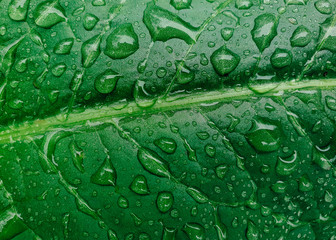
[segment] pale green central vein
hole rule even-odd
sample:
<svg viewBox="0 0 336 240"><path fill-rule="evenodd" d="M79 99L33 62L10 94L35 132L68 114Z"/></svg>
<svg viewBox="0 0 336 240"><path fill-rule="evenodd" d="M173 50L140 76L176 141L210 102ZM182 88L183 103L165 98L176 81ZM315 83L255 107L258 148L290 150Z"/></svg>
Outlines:
<svg viewBox="0 0 336 240"><path fill-rule="evenodd" d="M235 99L245 99L254 96L260 97L282 95L283 92L304 89L331 89L336 87L336 79L329 79L327 80L319 79L313 80L306 80L298 82L285 82L281 83L276 87L272 84L265 84L257 87L258 92L268 92L265 94L258 94L247 87L242 88L238 90L233 88L224 89L216 91L212 91L204 93L197 93L189 95L180 95L177 97L170 97L165 100L159 99L154 106L147 109L138 107L135 102L131 102L125 107L114 104L115 105L105 106L98 109L88 109L80 113L71 113L66 120L59 120L64 118L64 113L43 119L38 119L34 121L6 127L0 130L0 144L9 143L15 141L27 139L27 137L39 136L44 134L45 132L52 131L56 129L60 129L72 128L76 126L86 125L90 126L104 123L114 118L118 118L163 112L171 110L178 110L187 109L196 106L200 106L208 104L214 104L218 102L229 102Z"/></svg>

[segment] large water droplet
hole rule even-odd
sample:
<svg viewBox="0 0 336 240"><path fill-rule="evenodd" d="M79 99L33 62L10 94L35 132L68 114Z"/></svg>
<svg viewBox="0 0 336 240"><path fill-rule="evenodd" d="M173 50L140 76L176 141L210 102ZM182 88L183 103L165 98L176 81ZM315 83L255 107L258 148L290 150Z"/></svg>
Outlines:
<svg viewBox="0 0 336 240"><path fill-rule="evenodd" d="M312 36L312 35L309 29L302 25L298 27L297 27L293 33L290 39L291 45L293 47L303 47L307 45L311 42Z"/></svg>
<svg viewBox="0 0 336 240"><path fill-rule="evenodd" d="M152 2L149 2L145 10L143 20L149 31L154 42L155 41L161 41L165 42L173 38L178 38L184 41L189 44L196 42L198 34L198 28L194 27L187 22L186 22L176 15L164 9L157 6Z"/></svg>
<svg viewBox="0 0 336 240"><path fill-rule="evenodd" d="M269 47L272 41L277 34L278 20L273 14L267 13L264 14L260 15L255 19L254 23L254 27L251 32L253 40L257 46L260 52L261 52L265 51L263 50Z"/></svg>
<svg viewBox="0 0 336 240"><path fill-rule="evenodd" d="M186 233L190 240L204 240L205 238L205 229L200 224L196 223L187 223L182 227L184 228L182 230Z"/></svg>
<svg viewBox="0 0 336 240"><path fill-rule="evenodd" d="M91 177L91 182L98 185L105 186L115 186L116 184L117 174L116 170L113 165L109 156L107 156L102 164L98 169Z"/></svg>
<svg viewBox="0 0 336 240"><path fill-rule="evenodd" d="M169 192L160 192L157 197L156 203L158 208L160 212L164 213L168 212L171 208L174 202L174 200L173 195Z"/></svg>
<svg viewBox="0 0 336 240"><path fill-rule="evenodd" d="M95 88L99 93L106 94L110 93L115 89L117 82L122 76L118 74L118 73L114 71L109 69L110 70L107 70L96 78L94 84Z"/></svg>
<svg viewBox="0 0 336 240"><path fill-rule="evenodd" d="M155 152L151 150L143 148L144 149L139 149L137 156L139 161L144 168L146 170L151 173L160 177L166 177L170 178L171 175L169 171L168 164Z"/></svg>
<svg viewBox="0 0 336 240"><path fill-rule="evenodd" d="M95 6L105 6L106 4L105 0L92 0L92 5Z"/></svg>
<svg viewBox="0 0 336 240"><path fill-rule="evenodd" d="M326 96L325 99L327 107L331 110L336 111L336 99L330 96Z"/></svg>
<svg viewBox="0 0 336 240"><path fill-rule="evenodd" d="M228 165L224 164L217 166L215 170L216 174L219 179L224 179L224 177L225 177L228 170Z"/></svg>
<svg viewBox="0 0 336 240"><path fill-rule="evenodd" d="M53 50L55 54L64 55L69 54L71 50L74 43L74 39L72 38L68 38L60 41L55 45Z"/></svg>
<svg viewBox="0 0 336 240"><path fill-rule="evenodd" d="M253 4L250 0L236 0L235 5L235 7L239 9L243 9L245 10L251 8Z"/></svg>
<svg viewBox="0 0 336 240"><path fill-rule="evenodd" d="M319 44L321 44L321 50L329 50L333 52L336 52L336 26L334 23L334 16L328 18L321 24L320 29L319 40ZM324 42L323 43L323 44L320 43Z"/></svg>
<svg viewBox="0 0 336 240"><path fill-rule="evenodd" d="M163 151L169 154L173 154L175 151L177 147L176 141L174 139L165 137L162 137L154 141L154 144L158 147Z"/></svg>
<svg viewBox="0 0 336 240"><path fill-rule="evenodd" d="M246 137L249 143L257 150L261 152L272 152L277 150L280 146L280 134L277 126L260 122L261 121L253 121L253 122L252 126L250 130L246 135Z"/></svg>
<svg viewBox="0 0 336 240"><path fill-rule="evenodd" d="M143 108L149 108L153 106L156 102L157 98L153 97L150 93L148 93L145 87L145 82L141 80L137 80L135 85L134 88L133 95L136 103L138 107Z"/></svg>
<svg viewBox="0 0 336 240"><path fill-rule="evenodd" d="M81 172L83 173L84 171L83 158L84 160L84 153L82 149L78 147L78 145L73 141L71 141L69 145L69 148L71 153L74 166Z"/></svg>
<svg viewBox="0 0 336 240"><path fill-rule="evenodd" d="M230 40L233 35L234 31L234 29L229 27L224 27L226 28L221 29L221 34L222 38L226 41Z"/></svg>
<svg viewBox="0 0 336 240"><path fill-rule="evenodd" d="M100 45L102 36L101 35L97 35L95 36L83 43L81 50L82 56L82 63L85 68L87 68L91 67L99 56L101 52Z"/></svg>
<svg viewBox="0 0 336 240"><path fill-rule="evenodd" d="M285 0L283 1L287 4L285 5L307 5L305 4L309 1L307 0Z"/></svg>
<svg viewBox="0 0 336 240"><path fill-rule="evenodd" d="M26 58L24 59L22 59L17 62L15 66L16 71L20 73L22 73L26 71L27 69L27 61L28 59Z"/></svg>
<svg viewBox="0 0 336 240"><path fill-rule="evenodd" d="M64 15L64 10L60 5L58 1L54 1L50 2L46 1L41 3L36 7L34 14L34 17L36 25L40 27L46 28L50 28L55 25L61 22L66 20L65 13Z"/></svg>
<svg viewBox="0 0 336 240"><path fill-rule="evenodd" d="M330 14L332 11L332 7L331 3L327 0L318 0L320 1L316 1L314 5L315 5L315 7L320 13L325 14Z"/></svg>
<svg viewBox="0 0 336 240"><path fill-rule="evenodd" d="M90 31L95 27L99 20L99 18L93 14L87 13L84 17L83 25L84 27L87 31Z"/></svg>
<svg viewBox="0 0 336 240"><path fill-rule="evenodd" d="M97 215L96 211L91 208L85 201L84 203L84 200L77 198L75 198L77 209L81 212L82 212L87 215L93 217L91 218L97 219Z"/></svg>
<svg viewBox="0 0 336 240"><path fill-rule="evenodd" d="M30 1L31 0L11 0L11 1L8 7L8 14L11 19L17 21L23 21L26 19L28 8Z"/></svg>
<svg viewBox="0 0 336 240"><path fill-rule="evenodd" d="M285 182L281 181L278 181L272 185L271 188L275 193L285 193L287 185Z"/></svg>
<svg viewBox="0 0 336 240"><path fill-rule="evenodd" d="M176 10L189 9L191 6L192 0L171 0L170 3Z"/></svg>
<svg viewBox="0 0 336 240"><path fill-rule="evenodd" d="M119 196L117 203L119 207L125 209L129 207L129 203L127 199L123 196Z"/></svg>
<svg viewBox="0 0 336 240"><path fill-rule="evenodd" d="M204 149L206 154L210 157L214 158L216 154L216 149L214 145L213 147L213 145L209 143L210 144L206 144Z"/></svg>
<svg viewBox="0 0 336 240"><path fill-rule="evenodd" d="M195 74L189 67L185 66L185 65L184 61L175 61L176 68L177 72L176 74L177 78L177 83L182 84L186 84L194 80L195 78Z"/></svg>
<svg viewBox="0 0 336 240"><path fill-rule="evenodd" d="M257 228L253 222L249 220L246 232L246 236L248 240L259 240L259 232Z"/></svg>
<svg viewBox="0 0 336 240"><path fill-rule="evenodd" d="M59 77L63 75L66 70L67 66L66 67L65 63L59 63L52 67L51 71L52 73L55 77Z"/></svg>
<svg viewBox="0 0 336 240"><path fill-rule="evenodd" d="M142 175L137 175L132 182L130 186L130 189L137 194L141 195L145 195L149 194L149 190L147 182L147 179Z"/></svg>
<svg viewBox="0 0 336 240"><path fill-rule="evenodd" d="M285 49L277 48L272 55L270 60L273 67L278 68L283 68L289 66L292 62L292 53Z"/></svg>
<svg viewBox="0 0 336 240"><path fill-rule="evenodd" d="M139 44L138 37L133 28L132 24L127 23L127 24L120 25L120 26L109 35L106 41L106 48L104 52L105 54L113 59L122 59L127 57L135 53L139 48Z"/></svg>
<svg viewBox="0 0 336 240"><path fill-rule="evenodd" d="M299 182L299 190L303 192L307 192L312 190L313 188L313 184L310 180L307 175L304 175L300 177Z"/></svg>
<svg viewBox="0 0 336 240"><path fill-rule="evenodd" d="M277 162L276 169L277 174L281 175L282 176L287 176L291 174L296 170L299 160L298 155L296 151L294 151L291 155L285 158L279 157Z"/></svg>
<svg viewBox="0 0 336 240"><path fill-rule="evenodd" d="M161 240L175 240L176 238L176 234L177 230L175 229L164 227L162 238Z"/></svg>
<svg viewBox="0 0 336 240"><path fill-rule="evenodd" d="M201 191L197 189L192 187L188 187L186 190L187 193L198 203L208 203L209 201L208 197L203 193Z"/></svg>
<svg viewBox="0 0 336 240"><path fill-rule="evenodd" d="M237 67L240 61L240 57L224 46L222 46L213 53L210 58L212 64L215 70L219 75L223 76L230 73L231 72Z"/></svg>

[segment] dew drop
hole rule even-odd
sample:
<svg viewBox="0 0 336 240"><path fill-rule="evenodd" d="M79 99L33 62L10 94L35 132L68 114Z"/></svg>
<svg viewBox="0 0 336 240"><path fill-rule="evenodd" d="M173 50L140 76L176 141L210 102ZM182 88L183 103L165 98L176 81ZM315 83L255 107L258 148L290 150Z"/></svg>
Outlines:
<svg viewBox="0 0 336 240"><path fill-rule="evenodd" d="M251 8L253 4L250 0L236 0L235 5L235 6L237 9L241 9L245 10Z"/></svg>
<svg viewBox="0 0 336 240"><path fill-rule="evenodd" d="M334 23L334 16L328 18L320 25L319 42L321 45L321 50L328 50L332 52L336 52L336 26ZM323 44L320 43L323 42Z"/></svg>
<svg viewBox="0 0 336 240"><path fill-rule="evenodd" d="M52 73L55 77L59 77L63 75L67 68L67 66L63 63L59 63L52 67L51 71Z"/></svg>
<svg viewBox="0 0 336 240"><path fill-rule="evenodd" d="M221 76L228 74L234 70L238 65L240 61L240 57L224 46L218 49L211 55L210 59L213 66L216 72Z"/></svg>
<svg viewBox="0 0 336 240"><path fill-rule="evenodd" d="M221 35L224 40L227 41L231 39L233 35L234 31L234 29L229 27L224 27L226 28L221 29Z"/></svg>
<svg viewBox="0 0 336 240"><path fill-rule="evenodd" d="M55 45L53 50L55 54L61 55L65 55L70 53L71 50L74 43L74 39L72 38L68 38L60 41Z"/></svg>
<svg viewBox="0 0 336 240"><path fill-rule="evenodd" d="M46 1L41 3L36 7L34 14L34 17L36 25L43 28L50 28L55 25L66 20L65 13L64 15L64 10L60 5L58 1L54 1L50 2Z"/></svg>
<svg viewBox="0 0 336 240"><path fill-rule="evenodd" d="M122 76L120 75L116 72L110 69L108 70L107 70L98 76L95 80L94 85L96 90L100 93L104 94L108 94L112 92L115 88L118 81Z"/></svg>
<svg viewBox="0 0 336 240"><path fill-rule="evenodd" d="M265 51L263 50L269 47L272 41L277 34L278 21L274 15L269 13L265 13L265 14L260 15L255 19L254 23L254 27L251 32L253 40L258 48L260 52L261 52Z"/></svg>
<svg viewBox="0 0 336 240"><path fill-rule="evenodd" d="M100 46L102 37L101 35L97 35L84 42L82 45L81 51L82 55L82 63L84 67L84 68L88 68L92 66L99 56L101 52Z"/></svg>
<svg viewBox="0 0 336 240"><path fill-rule="evenodd" d="M168 212L171 208L174 202L174 200L173 195L169 192L160 192L157 197L156 203L158 208L160 212L164 213Z"/></svg>
<svg viewBox="0 0 336 240"><path fill-rule="evenodd" d="M83 25L84 27L87 31L90 31L95 27L99 20L99 18L93 14L87 13L84 17Z"/></svg>
<svg viewBox="0 0 336 240"><path fill-rule="evenodd" d="M78 145L73 141L71 141L69 145L69 148L71 153L74 166L81 172L84 173L85 170L84 169L83 161L84 157L84 153L82 149L78 147Z"/></svg>
<svg viewBox="0 0 336 240"><path fill-rule="evenodd" d="M320 1L316 1L315 4L314 3L316 9L322 14L330 14L332 11L332 7L331 3L327 0L318 0Z"/></svg>
<svg viewBox="0 0 336 240"><path fill-rule="evenodd" d="M183 227L182 229L188 236L190 240L204 240L205 238L205 231L204 227L197 223L186 223Z"/></svg>
<svg viewBox="0 0 336 240"><path fill-rule="evenodd" d="M141 195L145 195L149 194L149 190L147 182L147 179L142 175L137 175L132 182L130 186L130 189L137 194Z"/></svg>
<svg viewBox="0 0 336 240"><path fill-rule="evenodd" d="M310 180L307 175L304 175L300 177L299 182L299 190L303 192L308 192L312 190L313 189L313 185L311 181Z"/></svg>
<svg viewBox="0 0 336 240"><path fill-rule="evenodd" d="M22 73L26 71L27 69L27 61L28 59L26 58L24 59L22 59L17 62L15 66L16 71L20 73Z"/></svg>
<svg viewBox="0 0 336 240"><path fill-rule="evenodd" d="M191 6L192 0L171 0L170 3L176 10L189 9Z"/></svg>
<svg viewBox="0 0 336 240"><path fill-rule="evenodd" d="M287 176L291 174L296 170L299 160L298 154L295 150L291 155L285 158L283 158L279 156L278 159L276 167L276 173L282 176Z"/></svg>
<svg viewBox="0 0 336 240"><path fill-rule="evenodd" d="M168 164L155 152L149 149L148 149L143 148L138 150L138 152L137 156L139 161L143 167L144 169L153 174L160 177L166 177L170 178L171 175L169 171Z"/></svg>
<svg viewBox="0 0 336 240"><path fill-rule="evenodd" d="M113 165L109 156L107 156L102 164L97 170L91 177L91 182L98 185L105 186L116 186L117 174L116 170Z"/></svg>
<svg viewBox="0 0 336 240"><path fill-rule="evenodd" d="M176 141L174 139L165 137L161 137L161 138L155 140L154 143L159 148L166 153L171 154L173 154L175 151L177 147Z"/></svg>
<svg viewBox="0 0 336 240"><path fill-rule="evenodd" d="M326 96L325 98L326 104L327 107L331 110L336 111L336 99L330 96Z"/></svg>
<svg viewBox="0 0 336 240"><path fill-rule="evenodd" d="M15 21L24 21L26 18L30 1L31 0L11 0L11 1L8 7L8 14L11 19Z"/></svg>
<svg viewBox="0 0 336 240"><path fill-rule="evenodd" d="M293 47L304 47L310 43L312 38L312 35L309 29L306 27L302 25L295 29L290 39L291 45Z"/></svg>
<svg viewBox="0 0 336 240"><path fill-rule="evenodd" d="M183 61L175 61L176 68L177 74L176 72L177 79L177 83L182 84L186 84L194 80L195 78L195 74L191 69L187 67Z"/></svg>
<svg viewBox="0 0 336 240"><path fill-rule="evenodd" d="M270 60L273 67L278 68L283 68L289 66L292 62L292 55L288 50L279 48L276 48L276 49L272 55L271 56L271 60Z"/></svg>

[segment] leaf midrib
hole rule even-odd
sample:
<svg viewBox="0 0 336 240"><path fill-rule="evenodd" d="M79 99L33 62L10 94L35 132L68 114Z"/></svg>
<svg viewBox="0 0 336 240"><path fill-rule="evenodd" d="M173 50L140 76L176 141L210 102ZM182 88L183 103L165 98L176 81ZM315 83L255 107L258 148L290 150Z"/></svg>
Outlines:
<svg viewBox="0 0 336 240"><path fill-rule="evenodd" d="M37 119L33 121L8 126L0 130L0 144L4 144L19 140L23 140L42 135L47 132L62 128L63 129L69 129L81 126L94 126L108 123L111 119L115 118L132 117L144 114L152 114L160 112L173 111L186 109L204 104L215 104L221 102L229 102L233 100L243 100L252 97L260 97L281 95L285 92L306 89L331 89L336 87L336 79L319 79L288 82L282 82L275 88L274 83L259 85L257 89L261 92L267 91L263 94L258 94L247 87L243 87L238 90L233 88L226 88L219 90L202 93L197 93L186 95L171 96L166 98L159 98L152 107L147 109L139 107L134 101L129 103L126 107L122 108L123 104L114 104L96 109L92 108L80 113L72 113L67 116L66 120L61 119L66 117L66 113L61 113L57 115L43 119Z"/></svg>

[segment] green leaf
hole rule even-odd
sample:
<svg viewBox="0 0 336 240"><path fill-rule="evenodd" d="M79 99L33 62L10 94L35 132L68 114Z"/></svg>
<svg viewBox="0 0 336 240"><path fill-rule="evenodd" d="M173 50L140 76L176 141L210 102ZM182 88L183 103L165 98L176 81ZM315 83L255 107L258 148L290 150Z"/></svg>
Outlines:
<svg viewBox="0 0 336 240"><path fill-rule="evenodd" d="M216 239L334 239L336 223L336 170L335 166L336 144L336 0L297 0L275 1L235 0L123 0L117 1L95 0L1 0L0 5L0 239L104 239L108 240L135 239L189 240Z"/></svg>

